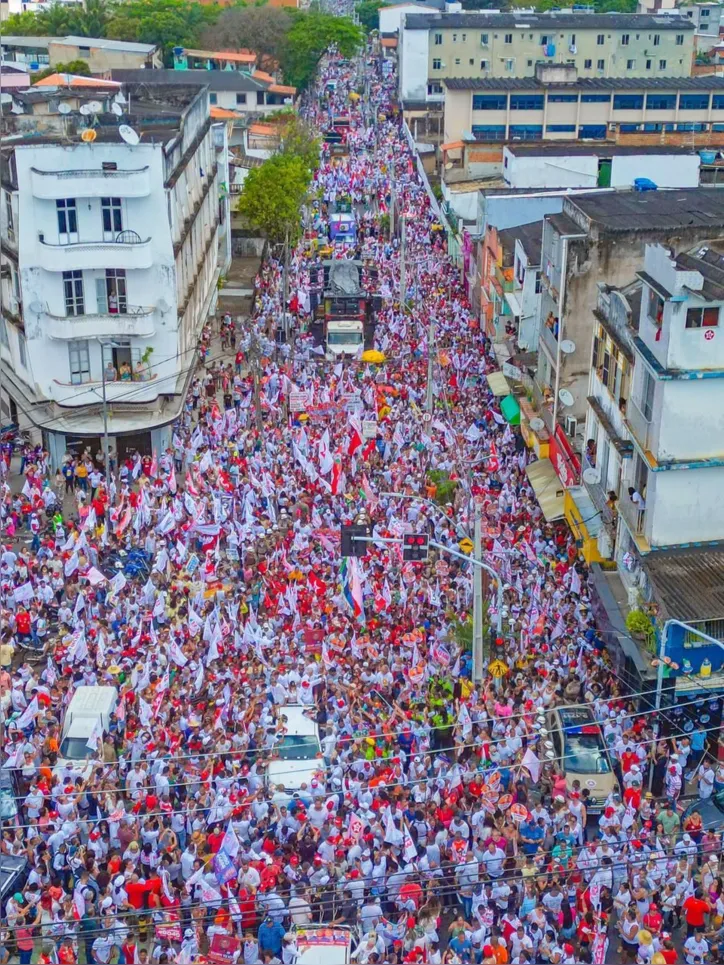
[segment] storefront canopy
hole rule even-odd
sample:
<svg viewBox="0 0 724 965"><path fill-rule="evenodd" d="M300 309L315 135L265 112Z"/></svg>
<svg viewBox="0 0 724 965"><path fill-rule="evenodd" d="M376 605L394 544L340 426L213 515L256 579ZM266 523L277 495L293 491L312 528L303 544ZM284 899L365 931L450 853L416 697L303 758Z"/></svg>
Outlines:
<svg viewBox="0 0 724 965"><path fill-rule="evenodd" d="M542 459L526 467L526 473L533 488L546 520L550 522L562 518L564 514L564 487L555 471L551 462L547 459Z"/></svg>
<svg viewBox="0 0 724 965"><path fill-rule="evenodd" d="M486 377L491 390L497 397L507 396L511 394L510 386L504 374L500 371L496 371L487 375Z"/></svg>
<svg viewBox="0 0 724 965"><path fill-rule="evenodd" d="M510 425L519 425L521 416L520 407L516 399L513 395L508 395L501 400L501 412Z"/></svg>

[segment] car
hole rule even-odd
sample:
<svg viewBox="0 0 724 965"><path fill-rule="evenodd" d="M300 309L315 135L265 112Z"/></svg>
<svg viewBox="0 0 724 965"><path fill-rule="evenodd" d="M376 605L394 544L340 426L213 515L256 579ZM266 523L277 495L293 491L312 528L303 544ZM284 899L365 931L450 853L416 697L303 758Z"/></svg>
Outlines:
<svg viewBox="0 0 724 965"><path fill-rule="evenodd" d="M286 718L286 732L280 741L275 744L273 750L274 757L269 762L267 768L267 782L273 789L273 802L285 805L303 790L302 785L309 787L317 772L324 769L318 727L302 705L292 704L280 707L280 715Z"/></svg>
<svg viewBox="0 0 724 965"><path fill-rule="evenodd" d="M680 816L682 826L691 813L697 812L701 817L704 830L714 829L719 830L724 823L724 789L713 794L707 799L696 798L686 805Z"/></svg>
<svg viewBox="0 0 724 965"><path fill-rule="evenodd" d="M602 812L605 801L618 783L600 726L587 706L581 705L554 707L546 715L547 725L553 744L555 759L564 771L568 792L573 791L573 782L578 780L581 791L588 790L589 794L586 806L588 814L598 814Z"/></svg>

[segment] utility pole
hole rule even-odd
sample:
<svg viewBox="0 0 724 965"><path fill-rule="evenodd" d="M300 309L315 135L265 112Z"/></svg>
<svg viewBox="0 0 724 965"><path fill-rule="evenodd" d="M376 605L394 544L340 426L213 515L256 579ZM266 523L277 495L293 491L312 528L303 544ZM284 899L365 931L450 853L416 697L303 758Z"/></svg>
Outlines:
<svg viewBox="0 0 724 965"><path fill-rule="evenodd" d="M431 319L428 329L428 357L427 384L425 408L428 413L432 413L434 405L433 376L434 376L434 361L433 357L435 334L435 321Z"/></svg>
<svg viewBox="0 0 724 965"><path fill-rule="evenodd" d="M390 171L390 206L389 219L390 241L394 238L395 232L395 205L396 201L395 192L395 169L394 158L391 162Z"/></svg>
<svg viewBox="0 0 724 965"><path fill-rule="evenodd" d="M288 291L289 269L289 225L285 230L285 243L284 254L283 277L283 323L285 338L286 342L289 338L289 329L287 307L289 298Z"/></svg>
<svg viewBox="0 0 724 965"><path fill-rule="evenodd" d="M401 235L400 258L400 302L401 308L404 312L406 301L407 288L405 259L406 253L406 225L405 218L401 217Z"/></svg>
<svg viewBox="0 0 724 965"><path fill-rule="evenodd" d="M259 372L260 364L258 338L256 330L252 330L251 334L250 355L250 359L252 368L253 388L253 396L255 411L256 428L260 435L263 431L263 420L260 393L260 377Z"/></svg>
<svg viewBox="0 0 724 965"><path fill-rule="evenodd" d="M105 367L103 353L104 343L100 342L101 352L102 390L103 439L104 468L106 484L110 493L110 463L107 406Z"/></svg>
<svg viewBox="0 0 724 965"><path fill-rule="evenodd" d="M483 609L482 570L480 565L475 565L473 573L473 635L472 640L473 662L473 682L477 684L482 683L484 670L483 663ZM481 516L478 512L475 517L474 528L474 541L473 558L477 564L482 563L482 527ZM501 618L500 612L497 618Z"/></svg>

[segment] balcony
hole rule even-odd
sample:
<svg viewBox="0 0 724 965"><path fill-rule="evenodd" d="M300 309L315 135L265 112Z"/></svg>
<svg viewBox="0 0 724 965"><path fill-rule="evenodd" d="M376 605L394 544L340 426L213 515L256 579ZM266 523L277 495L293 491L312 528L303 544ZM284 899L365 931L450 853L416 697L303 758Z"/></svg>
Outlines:
<svg viewBox="0 0 724 965"><path fill-rule="evenodd" d="M145 381L139 380L106 382L106 397L109 404L139 404L155 401L159 395L172 391L175 382L166 377L159 379L155 374ZM86 407L98 404L102 398L102 381L88 381L81 384L75 384L54 380L49 383L51 399L67 408Z"/></svg>
<svg viewBox="0 0 724 965"><path fill-rule="evenodd" d="M641 449L645 452L651 452L654 445L654 438L653 425L644 415L633 400L630 397L627 402L626 413L626 420L629 430L634 437Z"/></svg>
<svg viewBox="0 0 724 965"><path fill-rule="evenodd" d="M151 194L150 183L150 170L148 166L137 169L103 170L99 169L86 169L55 171L45 171L32 167L32 193L35 198L54 200L71 196L78 198L91 198L112 196L126 198L136 198L147 197Z"/></svg>
<svg viewBox="0 0 724 965"><path fill-rule="evenodd" d="M533 380L532 394L537 416L543 420L549 433L553 432L552 403L547 401L537 381Z"/></svg>
<svg viewBox="0 0 724 965"><path fill-rule="evenodd" d="M156 309L154 306L146 307L128 305L126 313L91 313L72 316L60 316L47 312L43 312L43 329L52 338L60 340L68 340L104 337L110 338L119 337L130 337L149 338L155 336L154 317Z"/></svg>
<svg viewBox="0 0 724 965"><path fill-rule="evenodd" d="M73 270L114 268L130 270L151 268L153 261L150 237L143 240L135 231L125 231L120 233L114 241L100 240L75 242L67 244L53 244L45 241L43 235L39 233L38 256L39 266L47 271L58 272Z"/></svg>
<svg viewBox="0 0 724 965"><path fill-rule="evenodd" d="M589 460L584 456L582 460L582 481L596 510L601 514L601 518L604 524L611 525L614 521L614 516L607 504L607 495L605 489L605 480L599 478L599 482L593 483L588 482L585 477L587 469L592 469L600 476L600 470L591 464Z"/></svg>
<svg viewBox="0 0 724 965"><path fill-rule="evenodd" d="M623 492L618 501L618 506L619 512L633 538L639 552L646 553L650 552L651 547L645 535L647 509L642 510L637 507L631 500L626 492Z"/></svg>
<svg viewBox="0 0 724 965"><path fill-rule="evenodd" d="M554 365L556 364L558 348L558 341L551 328L545 324L541 324L539 340L544 346L546 351Z"/></svg>

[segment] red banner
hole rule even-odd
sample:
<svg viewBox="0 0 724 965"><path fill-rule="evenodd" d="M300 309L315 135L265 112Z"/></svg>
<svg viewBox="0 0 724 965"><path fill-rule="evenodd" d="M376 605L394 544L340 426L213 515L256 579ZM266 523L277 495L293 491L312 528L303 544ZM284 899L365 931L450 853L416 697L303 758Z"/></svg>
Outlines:
<svg viewBox="0 0 724 965"><path fill-rule="evenodd" d="M549 448L549 457L559 478L565 487L570 487L577 484L580 474L581 466L579 458L573 450L569 441L562 427L557 424L555 432L550 441Z"/></svg>

